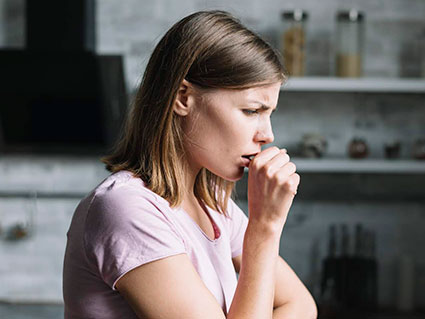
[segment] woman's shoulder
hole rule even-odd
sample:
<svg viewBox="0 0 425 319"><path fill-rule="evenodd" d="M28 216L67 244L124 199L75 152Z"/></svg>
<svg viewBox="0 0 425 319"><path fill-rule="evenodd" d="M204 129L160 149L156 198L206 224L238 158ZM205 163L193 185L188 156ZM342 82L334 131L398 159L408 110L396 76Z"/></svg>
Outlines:
<svg viewBox="0 0 425 319"><path fill-rule="evenodd" d="M142 181L127 171L120 172L112 174L95 188L94 196L83 222L83 243L86 254L96 268L101 270L103 276L109 277L108 282L112 288L116 280L124 272L148 261L156 259L170 252L185 252L184 243L175 228L174 223L170 220L167 205L160 200L158 195L149 190Z"/></svg>
<svg viewBox="0 0 425 319"><path fill-rule="evenodd" d="M99 184L94 190L93 195L96 200L110 200L126 202L133 200L139 200L137 201L145 200L159 203L163 205L168 203L165 199L150 190L142 179L136 176L132 172L125 170L121 170L110 175Z"/></svg>
<svg viewBox="0 0 425 319"><path fill-rule="evenodd" d="M149 214L162 214L169 209L169 203L163 198L150 190L142 180L138 177L134 176L132 172L123 170L112 174L105 179L94 189L89 209L88 210L89 217L95 215L97 219L106 217L111 218L116 221L121 220L121 222L126 219L136 217L140 217L142 213L146 219Z"/></svg>

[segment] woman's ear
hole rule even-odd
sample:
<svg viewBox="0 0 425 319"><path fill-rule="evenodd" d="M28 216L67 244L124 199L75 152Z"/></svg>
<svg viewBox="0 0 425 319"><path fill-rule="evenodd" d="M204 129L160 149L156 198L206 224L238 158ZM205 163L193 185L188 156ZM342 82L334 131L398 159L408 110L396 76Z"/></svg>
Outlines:
<svg viewBox="0 0 425 319"><path fill-rule="evenodd" d="M176 99L173 105L173 109L175 113L181 116L186 116L190 111L192 105L193 97L193 88L189 82L186 80L184 78L178 90L177 94Z"/></svg>

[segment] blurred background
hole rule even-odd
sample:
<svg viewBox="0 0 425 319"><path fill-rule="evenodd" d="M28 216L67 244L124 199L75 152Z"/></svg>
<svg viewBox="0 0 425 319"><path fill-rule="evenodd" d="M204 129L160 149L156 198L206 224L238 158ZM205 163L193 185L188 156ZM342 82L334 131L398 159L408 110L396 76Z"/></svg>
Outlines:
<svg viewBox="0 0 425 319"><path fill-rule="evenodd" d="M235 14L246 25L264 37L283 55L289 78L282 88L278 108L272 119L275 137L274 145L287 148L301 175L299 191L282 234L280 252L313 294L319 306L319 318L425 318L425 35L425 0L301 0L293 1L259 0L229 1L197 0L177 1L167 0L147 1L76 0L48 1L0 0L0 318L63 318L61 272L67 232L72 215L80 199L108 175L99 159L116 139L125 113L138 85L151 52L165 31L181 18L195 11L207 9L221 9ZM247 214L246 176L237 184L236 201Z"/></svg>

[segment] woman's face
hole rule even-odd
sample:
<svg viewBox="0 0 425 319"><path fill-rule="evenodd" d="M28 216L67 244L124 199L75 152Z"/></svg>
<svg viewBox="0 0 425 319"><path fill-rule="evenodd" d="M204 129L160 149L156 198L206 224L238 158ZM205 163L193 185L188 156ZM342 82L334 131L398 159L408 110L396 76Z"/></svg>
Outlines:
<svg viewBox="0 0 425 319"><path fill-rule="evenodd" d="M229 181L236 181L243 176L244 167L248 166L249 160L243 156L254 155L260 152L262 145L273 142L274 138L270 118L272 111L276 109L281 82L242 90L219 89L211 91L201 91L195 99L188 99L188 104L192 103L190 111L183 122L183 129L186 136L185 145L188 156L188 161L191 168L198 170L203 167L215 174Z"/></svg>

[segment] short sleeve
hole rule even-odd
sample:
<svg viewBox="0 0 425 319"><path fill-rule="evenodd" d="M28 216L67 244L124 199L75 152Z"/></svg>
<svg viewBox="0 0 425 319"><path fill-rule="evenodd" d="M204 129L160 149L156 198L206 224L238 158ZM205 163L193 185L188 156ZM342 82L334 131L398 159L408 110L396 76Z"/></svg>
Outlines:
<svg viewBox="0 0 425 319"><path fill-rule="evenodd" d="M111 288L115 291L115 283L127 272L146 263L170 256L186 252L184 242L177 234L169 217L170 210L162 209L154 200L147 198L135 191L123 189L119 189L96 196L92 202L86 221L84 233L86 254L88 261Z"/></svg>
<svg viewBox="0 0 425 319"><path fill-rule="evenodd" d="M248 223L248 218L245 214L236 204L232 199L229 199L228 206L228 210L229 218L227 222L228 224L228 228L230 236L230 241L232 254L232 258L236 257L242 254L244 236Z"/></svg>

